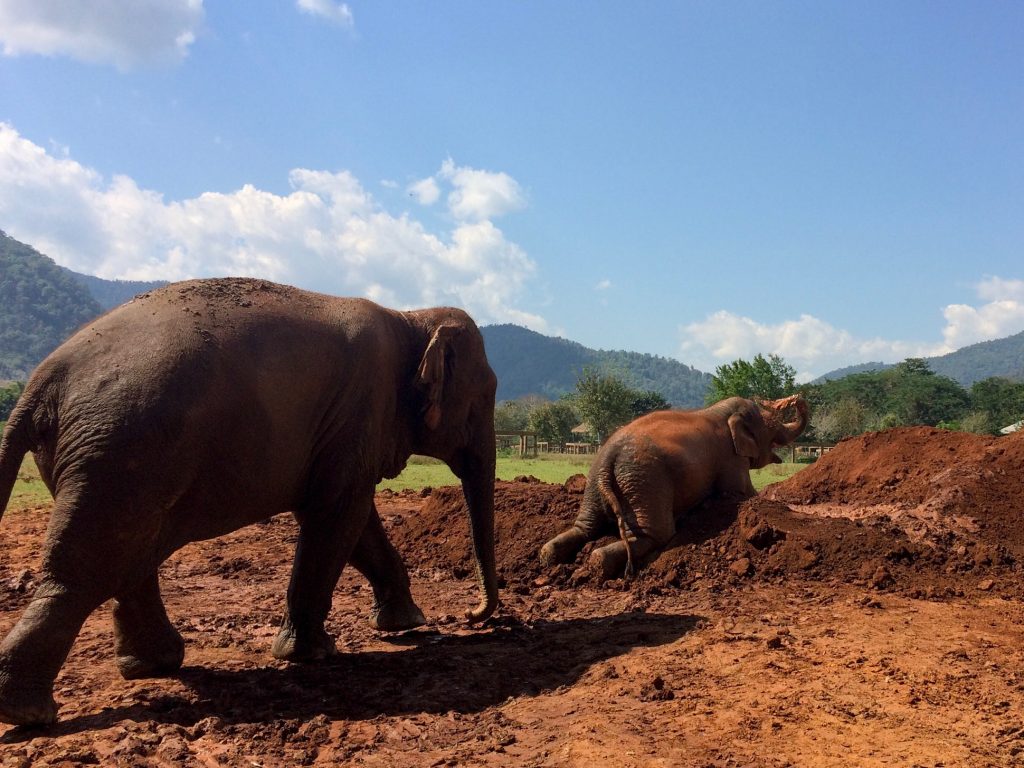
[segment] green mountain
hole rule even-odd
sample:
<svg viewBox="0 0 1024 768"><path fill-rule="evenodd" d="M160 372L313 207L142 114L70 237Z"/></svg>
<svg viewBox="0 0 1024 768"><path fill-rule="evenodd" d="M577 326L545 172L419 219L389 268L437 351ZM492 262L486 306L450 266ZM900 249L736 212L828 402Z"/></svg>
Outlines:
<svg viewBox="0 0 1024 768"><path fill-rule="evenodd" d="M0 380L24 380L41 360L83 324L135 295L167 283L163 282L112 281L77 273L60 266L43 254L0 231Z"/></svg>
<svg viewBox="0 0 1024 768"><path fill-rule="evenodd" d="M937 374L950 378L967 388L976 382L992 377L1001 377L1024 382L1024 331L1009 337L973 344L942 356L924 358L931 370ZM874 362L837 369L818 378L813 383L840 379L852 374L870 371L881 371L893 367L892 364Z"/></svg>
<svg viewBox="0 0 1024 768"><path fill-rule="evenodd" d="M108 280L67 270L75 279L86 287L90 294L106 311L126 302L138 294L146 292L167 284L167 281L142 281Z"/></svg>
<svg viewBox="0 0 1024 768"><path fill-rule="evenodd" d="M945 355L927 359L929 366L935 373L946 376L967 387L978 381L995 376L1024 381L1024 331L1009 337L974 344Z"/></svg>
<svg viewBox="0 0 1024 768"><path fill-rule="evenodd" d="M498 378L497 400L510 400L533 394L555 399L573 390L579 374L584 368L589 367L620 376L630 387L658 392L674 405L684 407L702 407L711 376L678 361L663 357L632 352L595 350L566 339L551 337L511 324L482 326L488 359Z"/></svg>
<svg viewBox="0 0 1024 768"><path fill-rule="evenodd" d="M43 358L81 325L102 313L102 307L90 294L86 287L74 279L69 272L35 250L0 231L0 379L24 379Z"/></svg>

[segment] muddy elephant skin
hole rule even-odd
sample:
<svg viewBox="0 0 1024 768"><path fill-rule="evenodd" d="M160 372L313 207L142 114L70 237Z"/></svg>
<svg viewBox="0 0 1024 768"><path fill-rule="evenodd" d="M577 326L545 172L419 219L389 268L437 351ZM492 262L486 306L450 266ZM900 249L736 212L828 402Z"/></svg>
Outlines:
<svg viewBox="0 0 1024 768"><path fill-rule="evenodd" d="M55 720L52 684L88 614L114 597L115 652L120 672L128 678L173 673L183 662L183 640L168 619L160 594L156 568L173 552L190 541L215 537L284 511L293 511L300 528L282 628L273 646L274 656L293 661L315 660L336 652L324 628L333 589L347 561L366 573L375 589L375 625L390 629L421 623L400 557L388 541L372 504L376 482L399 474L412 452L440 458L460 477L468 504L482 594L480 604L467 613L472 622L487 618L498 604L493 537L494 439L493 414L496 383L477 327L464 312L449 307L397 313L366 300L337 298L258 280L216 279L177 283L138 297L84 327L37 367L11 417L0 444L0 512L6 505L23 456L30 450L54 499L37 591L17 624L0 645L0 720L21 725Z"/></svg>
<svg viewBox="0 0 1024 768"><path fill-rule="evenodd" d="M574 525L545 544L539 555L546 565L572 562L584 544L607 535L620 535L620 540L591 552L591 566L603 580L630 573L652 560L674 535L676 517L714 495L747 498L756 494L748 471L780 461L773 449L793 442L807 426L808 406L800 395L763 403L732 397L700 411L659 411L639 418L615 432L601 448L592 465L580 510ZM785 423L782 419L787 410L796 411L796 421Z"/></svg>

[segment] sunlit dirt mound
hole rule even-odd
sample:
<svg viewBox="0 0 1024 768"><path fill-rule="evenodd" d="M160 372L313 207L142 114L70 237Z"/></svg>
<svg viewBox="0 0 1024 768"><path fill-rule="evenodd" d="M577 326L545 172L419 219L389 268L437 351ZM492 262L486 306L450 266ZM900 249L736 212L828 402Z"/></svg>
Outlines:
<svg viewBox="0 0 1024 768"><path fill-rule="evenodd" d="M979 589L1006 596L1024 594L1024 511L1024 435L994 438L927 428L901 428L845 440L815 464L744 504L715 499L679 518L675 539L634 584L614 583L609 586L645 589L716 589L753 580L784 581L795 577L849 583L925 596L956 595ZM583 477L576 477L565 485L551 485L526 477L497 484L495 498L495 540L500 579L509 587L592 579L585 566L590 551L608 540L588 544L572 566L542 569L537 556L540 546L574 520L582 497ZM430 491L419 510L391 528L391 535L412 568L448 570L462 579L475 572L462 489L447 487Z"/></svg>
<svg viewBox="0 0 1024 768"><path fill-rule="evenodd" d="M1017 559L1024 560L1024 432L1004 437L988 437L921 427L870 433L844 441L812 466L789 479L768 489L765 496L810 513L853 517L880 514L890 517L915 538L941 544L963 539L1005 549Z"/></svg>
<svg viewBox="0 0 1024 768"><path fill-rule="evenodd" d="M564 485L548 484L531 477L521 477L512 482L497 481L495 489L495 544L499 578L509 584L532 580L542 572L537 553L546 541L570 525L576 516L585 484L582 476L574 476ZM391 528L389 534L410 567L423 569L440 568L451 569L458 578L476 573L464 496L459 486L447 486L431 490L420 511L407 517L401 524Z"/></svg>

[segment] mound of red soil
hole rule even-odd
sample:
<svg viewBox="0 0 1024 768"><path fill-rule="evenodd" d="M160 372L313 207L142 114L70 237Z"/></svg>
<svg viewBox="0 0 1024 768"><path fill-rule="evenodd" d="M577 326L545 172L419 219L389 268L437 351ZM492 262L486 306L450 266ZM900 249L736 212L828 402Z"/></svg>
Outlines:
<svg viewBox="0 0 1024 768"><path fill-rule="evenodd" d="M546 541L570 525L576 516L585 484L572 477L565 486L544 483L532 477L521 477L512 482L497 481L495 489L495 543L499 577L508 585L533 580L542 572L537 553ZM389 534L410 568L448 568L459 578L476 574L466 506L461 487L449 486L432 490L419 512L408 516L402 524L391 527Z"/></svg>
<svg viewBox="0 0 1024 768"><path fill-rule="evenodd" d="M1004 437L990 437L919 427L870 433L844 441L809 468L768 490L767 497L824 514L835 514L837 505L886 514L917 538L947 543L956 538L978 539L988 545L1006 548L1016 559L1024 559L1024 432Z"/></svg>
<svg viewBox="0 0 1024 768"><path fill-rule="evenodd" d="M675 585L739 580L750 578L787 579L796 575L861 584L881 589L891 588L926 596L956 594L976 588L1010 596L1024 593L1019 563L1024 557L1024 435L997 438L926 428L903 428L862 435L842 442L815 464L739 507L723 502L710 503L680 519L676 539L649 569L644 579Z"/></svg>
<svg viewBox="0 0 1024 768"><path fill-rule="evenodd" d="M976 588L1007 596L1024 594L1020 562L1024 561L1024 436L991 438L928 428L902 428L846 440L811 467L743 504L714 499L678 519L676 537L633 586L644 591L671 588L719 588L752 580L785 581L796 577L856 584L926 596L957 595ZM530 476L511 482L497 482L495 494L495 536L499 578L517 591L542 583L590 580L585 564L591 550L609 540L587 544L574 565L543 569L537 556L542 544L574 521L586 482L578 476L563 485L545 484ZM419 511L391 528L391 536L413 569L447 569L460 579L475 574L466 507L460 487L432 490Z"/></svg>

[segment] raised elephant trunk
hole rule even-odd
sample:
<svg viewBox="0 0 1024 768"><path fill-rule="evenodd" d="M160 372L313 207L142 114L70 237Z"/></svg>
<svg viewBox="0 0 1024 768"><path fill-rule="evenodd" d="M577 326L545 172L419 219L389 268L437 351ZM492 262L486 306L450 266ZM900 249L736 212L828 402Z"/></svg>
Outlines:
<svg viewBox="0 0 1024 768"><path fill-rule="evenodd" d="M778 445L786 445L795 441L806 428L809 418L809 410L806 402L801 395L797 394L779 400L762 402L760 406L768 412L770 420L780 422L773 442ZM797 416L795 421L784 423L780 423L786 412L791 408L795 409Z"/></svg>

